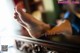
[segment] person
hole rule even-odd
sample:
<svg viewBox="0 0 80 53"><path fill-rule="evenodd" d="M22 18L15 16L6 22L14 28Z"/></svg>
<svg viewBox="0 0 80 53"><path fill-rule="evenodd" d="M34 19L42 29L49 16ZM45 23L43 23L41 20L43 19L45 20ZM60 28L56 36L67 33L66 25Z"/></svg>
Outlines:
<svg viewBox="0 0 80 53"><path fill-rule="evenodd" d="M49 24L47 24L38 20L33 17L28 13L24 11L23 6L23 2L19 2L16 7L15 18L28 32L31 37L34 38L38 38L44 35L41 34L43 34L51 36L55 36L55 34L66 34L68 35L64 35L69 39L69 38L76 41L77 38L74 38L72 35L72 27L70 21L66 19L67 20L65 20L60 24L57 25L52 28L50 27L53 27ZM76 13L78 12L75 13L73 9L74 9L72 4L70 2L70 5L67 5L71 8L69 10L75 14L76 16L80 18L80 16ZM80 39L78 36L78 41ZM72 6L71 7L71 5L72 5ZM78 19L78 21L79 21L79 20Z"/></svg>
<svg viewBox="0 0 80 53"><path fill-rule="evenodd" d="M32 11L32 16L38 20L42 21L43 23L42 15L44 12L44 8L41 2L39 2L35 4L34 7L35 8L33 12Z"/></svg>

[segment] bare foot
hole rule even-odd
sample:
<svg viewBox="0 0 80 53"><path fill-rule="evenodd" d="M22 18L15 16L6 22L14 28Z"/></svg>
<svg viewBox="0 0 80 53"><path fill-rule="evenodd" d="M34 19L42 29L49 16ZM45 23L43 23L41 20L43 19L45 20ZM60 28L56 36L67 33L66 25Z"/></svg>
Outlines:
<svg viewBox="0 0 80 53"><path fill-rule="evenodd" d="M16 18L19 23L27 30L30 36L34 38L38 38L42 36L41 35L42 33L50 28L49 25L42 22L38 20L33 17L28 13L25 13L23 10L22 4L23 4L22 2L18 3L16 9L17 9L17 13L18 15L14 17L18 17Z"/></svg>

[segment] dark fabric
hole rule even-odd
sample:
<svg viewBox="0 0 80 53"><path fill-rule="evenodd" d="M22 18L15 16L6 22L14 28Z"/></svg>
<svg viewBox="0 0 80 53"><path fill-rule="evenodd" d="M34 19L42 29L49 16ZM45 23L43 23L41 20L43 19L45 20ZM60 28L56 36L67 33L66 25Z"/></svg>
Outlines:
<svg viewBox="0 0 80 53"><path fill-rule="evenodd" d="M74 16L71 22L72 27L73 31L73 35L80 35L80 20L77 16L73 15Z"/></svg>
<svg viewBox="0 0 80 53"><path fill-rule="evenodd" d="M80 35L80 18L78 18L75 14L71 13L70 13L69 17L66 19L70 21L72 27L73 35Z"/></svg>
<svg viewBox="0 0 80 53"><path fill-rule="evenodd" d="M56 24L50 24L50 28L52 29L55 25L56 27Z"/></svg>
<svg viewBox="0 0 80 53"><path fill-rule="evenodd" d="M72 29L73 35L80 35L80 33L78 33L76 29L72 26Z"/></svg>

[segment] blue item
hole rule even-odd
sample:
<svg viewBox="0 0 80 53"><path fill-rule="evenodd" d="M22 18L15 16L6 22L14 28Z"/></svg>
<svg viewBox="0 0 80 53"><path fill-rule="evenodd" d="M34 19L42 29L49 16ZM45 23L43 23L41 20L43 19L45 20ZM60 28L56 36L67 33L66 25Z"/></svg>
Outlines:
<svg viewBox="0 0 80 53"><path fill-rule="evenodd" d="M65 19L69 17L70 13L71 12L67 11L64 16Z"/></svg>

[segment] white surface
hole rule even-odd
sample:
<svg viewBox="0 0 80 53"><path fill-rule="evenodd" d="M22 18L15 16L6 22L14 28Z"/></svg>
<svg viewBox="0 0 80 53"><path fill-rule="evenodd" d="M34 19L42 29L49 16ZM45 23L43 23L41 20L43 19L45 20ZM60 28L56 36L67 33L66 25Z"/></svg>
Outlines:
<svg viewBox="0 0 80 53"><path fill-rule="evenodd" d="M12 0L1 0L0 5L0 53L21 53L17 51L15 47L14 38L13 36L15 35L15 36L19 33L17 33L20 28L20 27L15 21L13 17L14 17L14 6L12 2ZM14 47L8 48L8 51L6 52L2 52L1 49L1 45L5 45L12 46Z"/></svg>

